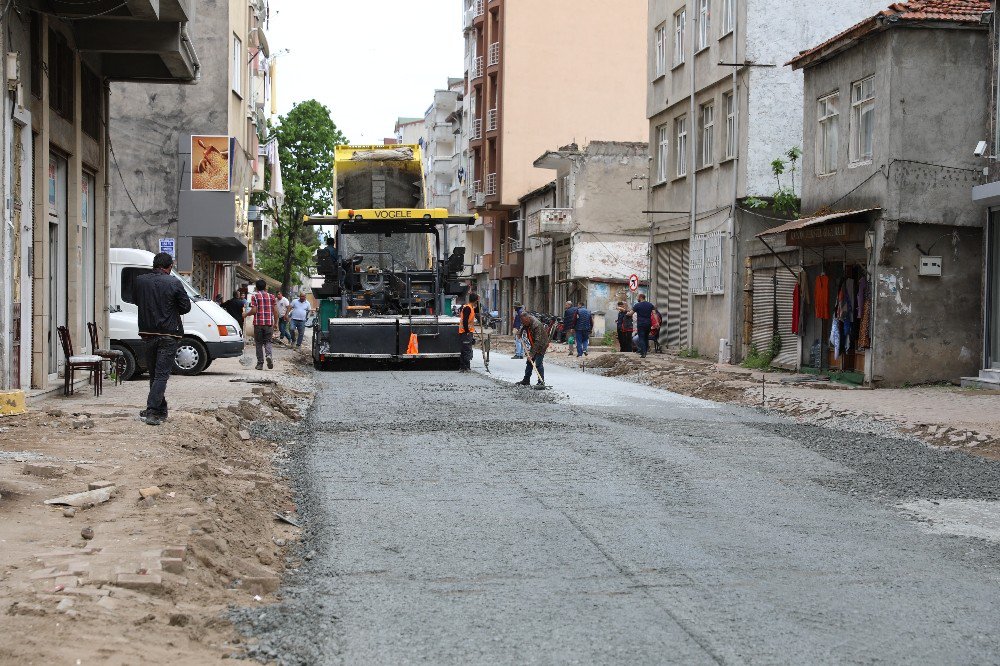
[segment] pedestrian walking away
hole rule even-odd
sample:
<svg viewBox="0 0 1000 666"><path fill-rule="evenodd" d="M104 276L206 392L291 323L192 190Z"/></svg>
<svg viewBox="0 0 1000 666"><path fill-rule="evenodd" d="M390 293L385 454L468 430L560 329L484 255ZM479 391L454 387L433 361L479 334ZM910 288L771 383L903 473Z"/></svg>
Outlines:
<svg viewBox="0 0 1000 666"><path fill-rule="evenodd" d="M286 337L290 345L293 344L293 337L290 330L289 319L289 309L290 303L288 298L280 291L275 294L277 309L279 333L278 343L281 343Z"/></svg>
<svg viewBox="0 0 1000 666"><path fill-rule="evenodd" d="M521 317L523 334L527 340L528 347L525 351L526 355L526 362L524 379L518 384L526 386L530 385L533 371L537 369L538 377L537 386L544 386L544 358L549 342L549 334L547 329L541 321L524 311Z"/></svg>
<svg viewBox="0 0 1000 666"><path fill-rule="evenodd" d="M589 340L593 327L593 316L589 309L582 302L578 304L574 329L576 344L577 357L588 356Z"/></svg>
<svg viewBox="0 0 1000 666"><path fill-rule="evenodd" d="M460 311L459 336L461 346L461 350L459 370L464 373L471 372L471 361L473 357L473 348L475 340L475 311L479 298L477 293L470 293L467 304L463 305Z"/></svg>
<svg viewBox="0 0 1000 666"><path fill-rule="evenodd" d="M146 407L140 414L148 425L160 425L168 416L168 406L165 394L179 344L183 334L182 316L191 310L191 302L179 278L171 274L173 259L169 253L158 253L153 260L153 272L136 277L133 289L134 300L137 307L139 334L144 341L145 363L150 376L150 383Z"/></svg>
<svg viewBox="0 0 1000 666"><path fill-rule="evenodd" d="M279 319L276 298L266 291L267 287L265 280L258 280L255 284L256 290L250 298L250 309L245 313L244 318L253 317L254 337L257 361L256 369L262 371L266 356L267 365L269 369L273 368L272 349L272 339L275 321Z"/></svg>
<svg viewBox="0 0 1000 666"><path fill-rule="evenodd" d="M573 333L573 329L575 322L577 310L572 301L566 301L563 318L563 336L562 341L567 343L568 353L571 357L574 352L573 347L574 343L571 339Z"/></svg>
<svg viewBox="0 0 1000 666"><path fill-rule="evenodd" d="M515 311L513 317L513 332L515 344L515 352L512 359L524 359L524 353L522 339L522 330L521 315L524 310L521 303L515 301L514 306Z"/></svg>
<svg viewBox="0 0 1000 666"><path fill-rule="evenodd" d="M638 334L637 346L641 357L645 359L648 349L649 336L652 324L652 316L655 309L654 305L646 300L646 294L639 292L638 299L629 312L630 316L633 312L636 316L636 327Z"/></svg>
<svg viewBox="0 0 1000 666"><path fill-rule="evenodd" d="M292 336L296 338L294 344L296 349L301 348L304 335L306 322L311 308L304 291L299 293L298 298L290 303L288 314L289 318L289 338L291 343Z"/></svg>
<svg viewBox="0 0 1000 666"><path fill-rule="evenodd" d="M619 346L621 352L627 352L632 351L633 344L632 339L634 327L632 314L630 314L629 309L624 301L617 302L617 315L616 330Z"/></svg>
<svg viewBox="0 0 1000 666"><path fill-rule="evenodd" d="M246 301L239 291L234 291L232 298L222 304L223 309L231 316L235 319L242 334L244 321L244 310L246 305Z"/></svg>

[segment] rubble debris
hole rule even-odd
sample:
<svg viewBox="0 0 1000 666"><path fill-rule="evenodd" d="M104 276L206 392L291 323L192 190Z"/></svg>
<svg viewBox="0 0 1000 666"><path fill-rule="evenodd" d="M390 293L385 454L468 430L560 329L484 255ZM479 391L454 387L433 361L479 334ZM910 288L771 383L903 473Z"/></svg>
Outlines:
<svg viewBox="0 0 1000 666"><path fill-rule="evenodd" d="M115 482L104 480L97 480L99 481L90 482L88 485L88 490L98 490L109 487L115 485Z"/></svg>
<svg viewBox="0 0 1000 666"><path fill-rule="evenodd" d="M274 512L275 519L293 526L301 528L301 525L297 521L285 514Z"/></svg>
<svg viewBox="0 0 1000 666"><path fill-rule="evenodd" d="M162 492L160 488L156 486L152 486L148 487L139 489L140 496L144 499L153 498L159 496Z"/></svg>
<svg viewBox="0 0 1000 666"><path fill-rule="evenodd" d="M66 468L57 464L41 462L25 462L21 473L27 475L31 475L49 479L57 478L61 478L65 476L67 472Z"/></svg>
<svg viewBox="0 0 1000 666"><path fill-rule="evenodd" d="M73 518L76 513L76 508L70 507L63 510L63 516L67 518Z"/></svg>
<svg viewBox="0 0 1000 666"><path fill-rule="evenodd" d="M109 486L109 487L68 495L58 497L47 500L43 503L50 505L62 505L76 507L83 507L100 504L108 501L116 490L116 486Z"/></svg>
<svg viewBox="0 0 1000 666"><path fill-rule="evenodd" d="M81 530L81 537L86 540L92 540L94 537L94 531L89 525Z"/></svg>

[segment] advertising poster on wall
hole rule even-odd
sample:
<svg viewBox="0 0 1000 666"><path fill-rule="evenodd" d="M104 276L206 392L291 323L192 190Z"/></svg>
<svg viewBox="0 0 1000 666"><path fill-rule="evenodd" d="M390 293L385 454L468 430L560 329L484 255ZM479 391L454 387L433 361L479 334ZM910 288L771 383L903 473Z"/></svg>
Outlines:
<svg viewBox="0 0 1000 666"><path fill-rule="evenodd" d="M198 135L191 135L191 189L195 191L229 191L231 186L231 164L230 137L226 136Z"/></svg>

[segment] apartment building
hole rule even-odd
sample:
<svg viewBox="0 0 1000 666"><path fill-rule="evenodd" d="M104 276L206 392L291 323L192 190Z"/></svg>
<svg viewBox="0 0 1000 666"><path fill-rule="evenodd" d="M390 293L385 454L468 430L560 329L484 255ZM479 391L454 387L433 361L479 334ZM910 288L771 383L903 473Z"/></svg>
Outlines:
<svg viewBox="0 0 1000 666"><path fill-rule="evenodd" d="M725 339L738 358L747 344L740 325L743 309L743 245L778 216L772 209L753 209L742 204L750 196L769 202L776 189L771 163L802 144L802 74L783 65L801 51L880 9L880 0L850 0L818 6L798 0L648 0L647 93L648 138L651 149L648 207L654 245L651 269L652 300L668 315L660 341L672 347L693 348L713 354Z"/></svg>
<svg viewBox="0 0 1000 666"><path fill-rule="evenodd" d="M266 118L270 84L270 49L266 34L269 8L267 0L221 0L210 3L198 3L198 20L192 31L198 44L202 65L199 85L166 88L149 84L112 86L111 111L112 138L123 181L112 182L111 221L116 245L175 253L177 271L187 276L195 288L207 295L228 294L239 284L255 280L258 274L253 269L253 241L262 220L250 220L250 194L264 190Z"/></svg>
<svg viewBox="0 0 1000 666"><path fill-rule="evenodd" d="M401 144L416 144L423 145L426 140L425 131L425 122L423 117L399 117L396 122L394 132L396 143Z"/></svg>
<svg viewBox="0 0 1000 666"><path fill-rule="evenodd" d="M23 404L24 391L57 387L65 362L56 328L66 325L78 350L88 348L86 323L95 321L102 336L107 330L107 283L110 234L106 185L117 177L108 151L108 85L110 81L156 81L160 90L170 90L164 83L194 82L200 65L189 30L192 8L187 0L162 0L158 2L99 3L30 3L38 12L18 4L7 4L0 19L6 54L0 66L6 84L0 130L3 176L0 180L0 196L6 203L0 230L0 414ZM148 108L137 112L149 118Z"/></svg>
<svg viewBox="0 0 1000 666"><path fill-rule="evenodd" d="M506 0L464 0L468 121L464 125L470 144L470 205L482 218L470 232L483 235L482 270L490 276L482 296L488 307L509 313L512 301L524 299L524 230L519 199L552 179L550 175L532 166L536 158L551 147L577 143L584 145L592 139L645 142L647 133L642 106L644 42L647 14L643 0L621 0L611 3L600 0L548 0L544 2L514 2Z"/></svg>

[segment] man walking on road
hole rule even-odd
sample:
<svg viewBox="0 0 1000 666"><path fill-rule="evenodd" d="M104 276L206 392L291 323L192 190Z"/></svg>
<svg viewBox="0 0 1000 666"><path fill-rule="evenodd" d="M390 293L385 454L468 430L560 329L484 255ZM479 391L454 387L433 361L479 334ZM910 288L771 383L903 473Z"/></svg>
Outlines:
<svg viewBox="0 0 1000 666"><path fill-rule="evenodd" d="M524 310L522 304L515 301L514 306L515 311L513 317L513 331L515 346L515 352L511 359L524 359L524 353L522 341L522 330L521 315Z"/></svg>
<svg viewBox="0 0 1000 666"><path fill-rule="evenodd" d="M261 279L255 283L256 290L250 300L250 308L243 318L253 317L255 347L257 360L256 369L262 371L266 355L267 369L273 369L272 348L272 341L274 324L278 317L277 301L274 296L268 293L266 282Z"/></svg>
<svg viewBox="0 0 1000 666"><path fill-rule="evenodd" d="M652 322L652 315L655 309L654 305L646 300L646 294L639 292L637 301L629 312L629 317L633 312L636 316L636 326L638 333L638 345L640 357L645 358L648 350L648 343Z"/></svg>
<svg viewBox="0 0 1000 666"><path fill-rule="evenodd" d="M168 408L165 393L183 331L182 315L191 311L191 302L179 278L170 275L173 259L168 253L158 253L153 260L153 272L137 277L133 287L134 300L138 310L139 335L144 341L145 361L150 377L150 384L146 409L139 413L148 425L159 425L168 417Z"/></svg>
<svg viewBox="0 0 1000 666"><path fill-rule="evenodd" d="M308 317L310 309L310 305L306 298L305 292L301 291L297 299L292 302L289 307L289 338L291 343L291 337L296 337L295 346L296 349L301 348L304 335L306 321Z"/></svg>
<svg viewBox="0 0 1000 666"><path fill-rule="evenodd" d="M467 304L463 305L460 311L459 336L461 347L460 366L459 370L463 373L471 372L471 361L473 357L473 348L475 340L474 336L475 330L475 309L479 299L478 294L474 293L470 293Z"/></svg>
<svg viewBox="0 0 1000 666"><path fill-rule="evenodd" d="M583 302L579 302L577 309L575 325L574 326L576 341L577 357L588 355L589 341L593 326L593 319L592 314Z"/></svg>
<svg viewBox="0 0 1000 666"><path fill-rule="evenodd" d="M288 318L288 311L290 303L287 297L279 290L276 294L276 301L278 318L279 334L278 341L280 345L286 337L289 341L290 346L294 341L290 328Z"/></svg>
<svg viewBox="0 0 1000 666"><path fill-rule="evenodd" d="M549 334L547 328L536 318L524 311L521 316L522 328L530 347L525 351L527 356L524 379L518 384L526 386L530 385L533 370L537 368L539 378L537 382L539 386L544 386L544 372L543 361L549 342Z"/></svg>
<svg viewBox="0 0 1000 666"><path fill-rule="evenodd" d="M571 357L573 354L573 346L570 342L570 335L574 328L575 324L577 310L572 301L566 301L565 306L563 320L563 341L567 343L568 352Z"/></svg>
<svg viewBox="0 0 1000 666"><path fill-rule="evenodd" d="M230 300L226 301L222 304L223 309L235 319L242 333L244 320L243 313L246 302L242 297L239 291L234 291L233 296Z"/></svg>

